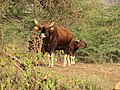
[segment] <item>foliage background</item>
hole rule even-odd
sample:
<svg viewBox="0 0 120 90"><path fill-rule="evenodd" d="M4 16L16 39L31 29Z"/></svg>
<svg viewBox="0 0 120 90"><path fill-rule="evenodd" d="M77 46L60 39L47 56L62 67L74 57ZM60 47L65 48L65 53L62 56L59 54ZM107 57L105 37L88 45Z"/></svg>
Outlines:
<svg viewBox="0 0 120 90"><path fill-rule="evenodd" d="M120 29L119 25L120 21L120 13L119 2L114 4L110 3L110 4L106 2L108 1L95 0L2 0L0 4L0 30L5 33L4 34L4 44L7 48L11 43L13 45L10 45L18 48L27 50L27 41L29 40L30 34L34 25L34 19L37 18L41 21L45 19L48 21L54 20L59 24L57 25L62 25L66 27L73 32L75 41L77 39L83 38L87 43L88 44L88 48L77 51L76 55L78 59L76 60L81 60L87 62L119 62L120 60Z"/></svg>
<svg viewBox="0 0 120 90"><path fill-rule="evenodd" d="M54 90L56 89L61 90L76 89L74 88L85 90L100 90L105 87L100 87L105 83L99 85L88 80L82 80L77 78L70 81L61 82L62 78L54 75L51 71L46 73L41 67L35 67L39 62L40 60L43 61L43 58L41 57L41 53L36 54L28 52L28 40L30 40L30 36L34 25L34 19L36 18L41 21L45 18L47 22L56 21L58 25L61 25L67 28L73 32L75 40L82 38L87 42L88 46L87 48L83 48L79 49L76 53L76 61L80 61L90 63L120 63L120 4L119 0L116 0L118 2L110 2L115 0L60 0L0 0L0 73L0 89L3 90L29 90ZM19 67L16 63L19 63L20 62L23 64ZM92 79L96 82L101 82L98 80ZM110 88L106 88L106 90L110 90ZM3 56L1 52L4 52ZM21 70L21 66L22 68L24 70ZM14 62L18 60L18 62Z"/></svg>

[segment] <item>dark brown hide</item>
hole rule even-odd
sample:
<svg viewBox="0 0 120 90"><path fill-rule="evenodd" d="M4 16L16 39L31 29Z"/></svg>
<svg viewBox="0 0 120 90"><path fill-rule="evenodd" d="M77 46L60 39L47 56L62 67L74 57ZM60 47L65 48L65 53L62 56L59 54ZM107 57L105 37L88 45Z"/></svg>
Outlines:
<svg viewBox="0 0 120 90"><path fill-rule="evenodd" d="M53 22L49 24L48 23L44 24L40 24L37 20L35 20L35 24L40 28L41 32L40 37L43 38L43 46L42 44L43 48L42 46L43 51L48 52L50 55L49 66L52 67L54 66L53 62L54 63L53 57L54 59L54 54L52 54L56 51L54 50L64 50L65 54L64 59L64 66L66 66L67 62L68 55L66 54L69 54L70 50L69 52L70 48L67 47L70 47L70 44L73 38L73 36L72 32L63 27L60 27ZM68 59L68 61L70 67L70 62Z"/></svg>
<svg viewBox="0 0 120 90"><path fill-rule="evenodd" d="M70 46L70 42L72 41L73 36L72 32L63 27L59 27L59 26L54 24L54 25L50 27L45 27L47 26L42 27L41 34L43 34L44 33L46 37L43 39L43 47L44 47L46 51L50 53L56 51L54 50L59 50L63 49L65 52L66 54L68 50L66 50L68 46L69 47Z"/></svg>

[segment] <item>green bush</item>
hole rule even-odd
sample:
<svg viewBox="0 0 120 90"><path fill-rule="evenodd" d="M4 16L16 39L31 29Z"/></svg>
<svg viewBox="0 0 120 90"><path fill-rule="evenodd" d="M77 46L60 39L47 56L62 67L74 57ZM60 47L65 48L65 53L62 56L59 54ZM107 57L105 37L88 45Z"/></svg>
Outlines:
<svg viewBox="0 0 120 90"><path fill-rule="evenodd" d="M80 0L82 1L76 0L72 1L68 0L62 0L58 1L54 0L47 0L41 1L43 0L36 1L38 0L29 1L31 0L25 1L13 1L11 0L7 2L5 1L4 0L1 4L1 23L0 28L4 33L4 42L6 46L10 43L14 44L21 48L22 48L24 44L24 48L27 48L27 41L29 40L30 34L34 25L34 21L33 23L34 18L38 18L41 22L42 19L46 19L47 21L51 21L51 19L57 22L57 23L66 27L73 32L74 36L74 39L78 39L82 38L87 42L88 46L88 48L83 50L87 53L87 56L83 59L87 62L91 61L96 62L119 62L120 57L116 54L113 55L111 52L119 52L120 48L120 44L119 39L120 37L119 32L120 34L119 23L119 6L115 5L108 6L100 0L96 1L92 0ZM79 58L85 56L79 56L81 55L77 53L83 52L80 49L76 54ZM92 48L96 49L95 50L91 52L90 49ZM6 5L6 7L3 6Z"/></svg>
<svg viewBox="0 0 120 90"><path fill-rule="evenodd" d="M3 51L3 52L8 53L13 56L15 57L22 63L20 68L18 68L14 59L8 56L2 55L0 51L0 87L1 90L12 90L10 89L19 90L40 90L51 90L60 89L67 90L73 88L71 89L95 90L101 90L96 87L96 84L91 81L87 81L81 80L76 79L72 81L71 82L67 81L61 83L62 78L58 78L58 77L51 73L46 73L38 66L40 61L41 63L43 59L41 53L36 54L28 52L28 40L30 39L30 35L34 26L34 18L36 18L40 20L46 19L46 21L51 22L52 20L56 21L58 25L62 25L66 27L73 32L75 41L77 39L84 38L82 39L86 41L88 45L88 47L87 48L83 48L79 49L76 53L76 61L80 61L90 63L98 63L96 62L103 63L108 63L106 62L113 63L120 63L120 30L119 25L120 17L119 19L120 13L120 9L118 5L107 5L103 2L101 2L101 0L94 1L96 0L3 0L0 4L0 50L4 50ZM23 70L18 70L21 69Z"/></svg>

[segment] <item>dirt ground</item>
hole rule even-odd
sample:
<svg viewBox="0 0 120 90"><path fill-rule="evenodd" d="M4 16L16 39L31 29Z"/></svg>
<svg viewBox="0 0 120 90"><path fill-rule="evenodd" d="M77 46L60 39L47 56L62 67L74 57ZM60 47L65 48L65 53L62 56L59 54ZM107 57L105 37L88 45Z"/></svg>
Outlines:
<svg viewBox="0 0 120 90"><path fill-rule="evenodd" d="M53 70L54 74L59 75L64 78L69 79L76 77L82 79L87 79L94 82L94 83L99 84L97 85L101 87L101 89L99 90L113 90L113 87L114 89L116 83L120 81L120 64L109 64L111 63L107 64L92 64L80 63L81 62L77 63L76 64L71 66L63 67L61 63L55 65L55 67L51 70ZM52 69L50 67L49 69L46 70Z"/></svg>

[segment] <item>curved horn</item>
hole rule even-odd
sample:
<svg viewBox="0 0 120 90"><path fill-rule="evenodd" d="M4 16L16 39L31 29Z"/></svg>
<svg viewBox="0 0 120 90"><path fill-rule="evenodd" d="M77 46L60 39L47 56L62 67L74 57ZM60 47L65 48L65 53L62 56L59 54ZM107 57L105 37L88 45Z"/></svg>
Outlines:
<svg viewBox="0 0 120 90"><path fill-rule="evenodd" d="M44 25L41 25L40 22L39 22L35 19L34 21L37 27L38 26L42 28Z"/></svg>
<svg viewBox="0 0 120 90"><path fill-rule="evenodd" d="M56 22L52 22L49 26L50 27L52 27L55 23Z"/></svg>
<svg viewBox="0 0 120 90"><path fill-rule="evenodd" d="M35 19L34 21L37 26L40 26L40 23Z"/></svg>

